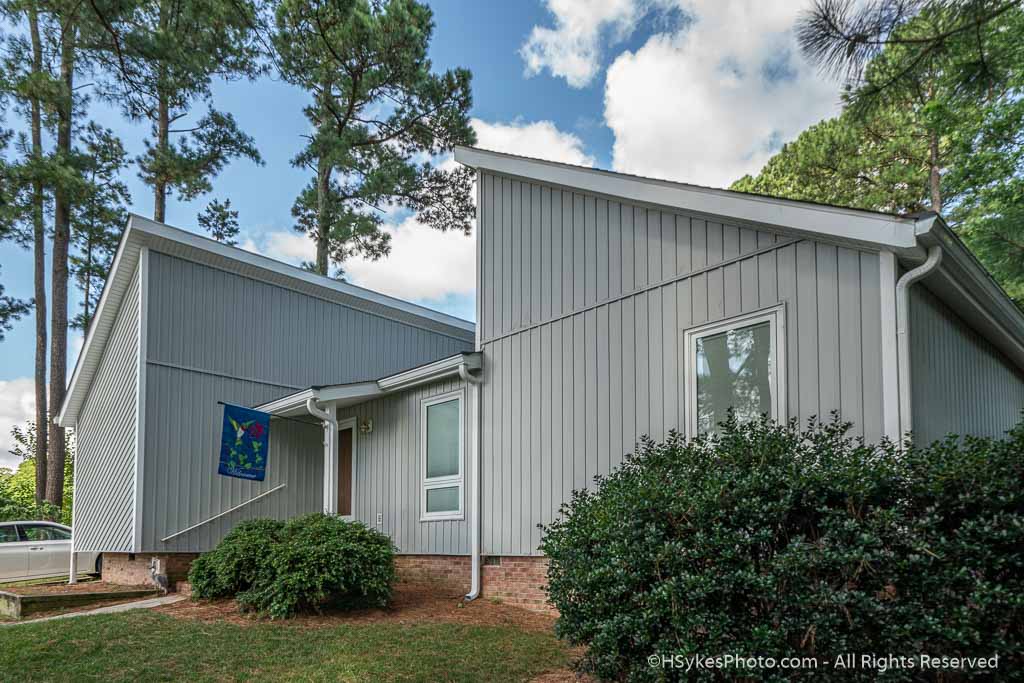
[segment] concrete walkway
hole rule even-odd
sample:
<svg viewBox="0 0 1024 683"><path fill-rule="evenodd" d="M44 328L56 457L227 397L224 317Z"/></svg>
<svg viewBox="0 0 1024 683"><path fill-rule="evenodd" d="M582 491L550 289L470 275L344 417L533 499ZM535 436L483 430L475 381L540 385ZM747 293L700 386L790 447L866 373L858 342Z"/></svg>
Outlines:
<svg viewBox="0 0 1024 683"><path fill-rule="evenodd" d="M0 622L0 627L11 626L84 616L119 613L137 609L146 609L179 602L188 599L186 595L172 594L154 598L106 606L78 612L72 612L21 621L5 622Z"/></svg>

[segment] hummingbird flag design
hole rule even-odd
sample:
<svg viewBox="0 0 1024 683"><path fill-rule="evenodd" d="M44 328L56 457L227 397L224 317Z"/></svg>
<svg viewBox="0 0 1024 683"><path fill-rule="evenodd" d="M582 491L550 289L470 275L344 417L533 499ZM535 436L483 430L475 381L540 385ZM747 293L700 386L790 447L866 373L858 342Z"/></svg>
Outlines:
<svg viewBox="0 0 1024 683"><path fill-rule="evenodd" d="M270 414L238 406L225 404L223 414L223 428L218 473L222 475L258 481L264 481L268 454Z"/></svg>

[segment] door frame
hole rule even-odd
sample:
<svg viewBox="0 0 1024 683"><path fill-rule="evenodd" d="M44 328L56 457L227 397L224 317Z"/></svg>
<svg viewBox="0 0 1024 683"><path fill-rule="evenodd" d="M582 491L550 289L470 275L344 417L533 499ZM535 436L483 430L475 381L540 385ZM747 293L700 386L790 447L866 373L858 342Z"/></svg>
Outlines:
<svg viewBox="0 0 1024 683"><path fill-rule="evenodd" d="M355 496L356 490L355 484L356 478L356 469L358 429L357 418L351 417L337 421L339 432L350 428L352 432L351 449L352 468L351 477L351 488L350 497L352 514L342 516L339 509L338 514L343 519L351 521L355 519L355 514L356 500ZM338 460L339 459L338 465L340 473L340 448L339 446ZM340 489L338 499L340 503ZM340 435L338 442L340 447Z"/></svg>

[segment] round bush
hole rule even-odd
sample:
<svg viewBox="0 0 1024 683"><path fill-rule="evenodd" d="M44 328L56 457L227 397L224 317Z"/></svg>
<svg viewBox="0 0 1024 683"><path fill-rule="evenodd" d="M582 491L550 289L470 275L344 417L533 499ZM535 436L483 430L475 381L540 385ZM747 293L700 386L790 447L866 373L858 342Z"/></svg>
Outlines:
<svg viewBox="0 0 1024 683"><path fill-rule="evenodd" d="M385 606L389 601L395 576L393 545L388 537L357 522L349 522L335 516L315 513L286 522L265 519L248 521L237 526L214 550L199 557L193 563L189 577L196 598L237 597L241 606L278 618L289 617L299 612L330 607Z"/></svg>
<svg viewBox="0 0 1024 683"><path fill-rule="evenodd" d="M280 541L284 523L278 520L266 519L257 519L241 522L222 540L215 550L201 555L192 563L189 573L189 579L193 595L198 598L211 598L230 597L249 589L262 571L264 562Z"/></svg>
<svg viewBox="0 0 1024 683"><path fill-rule="evenodd" d="M546 528L541 548L549 558L549 594L559 612L558 635L587 648L583 666L603 678L635 681L722 676L722 671L685 672L647 664L650 655L810 656L822 663L816 670L724 672L727 679L742 676L783 680L797 678L874 680L879 671L836 669L836 656L849 653L999 657L999 673L1024 667L1024 427L1018 427L1003 440L952 437L925 448L872 447L847 437L848 424L776 425L767 420L742 426L729 421L719 437L686 442L674 434L665 444L646 443L609 477L596 479L594 489L575 492L559 518ZM889 669L892 680L911 680L922 671ZM993 674L974 670L961 674L988 678Z"/></svg>

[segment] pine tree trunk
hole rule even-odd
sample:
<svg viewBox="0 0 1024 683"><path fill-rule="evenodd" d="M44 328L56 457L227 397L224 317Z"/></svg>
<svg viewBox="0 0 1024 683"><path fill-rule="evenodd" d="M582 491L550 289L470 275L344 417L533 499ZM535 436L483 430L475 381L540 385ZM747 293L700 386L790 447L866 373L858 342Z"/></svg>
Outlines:
<svg viewBox="0 0 1024 683"><path fill-rule="evenodd" d="M316 247L316 272L324 276L328 276L329 262L328 256L329 248L329 224L327 207L331 170L329 164L322 155L318 160L317 175L317 224Z"/></svg>
<svg viewBox="0 0 1024 683"><path fill-rule="evenodd" d="M169 105L167 96L162 91L158 96L157 145L161 159L165 159L169 141ZM157 165L158 171L154 180L154 221L165 223L166 207L167 184L161 160Z"/></svg>
<svg viewBox="0 0 1024 683"><path fill-rule="evenodd" d="M931 197L931 210L937 213L941 212L942 207L940 163L939 152L939 139L937 133L931 131L929 142L929 154L930 176L929 180Z"/></svg>
<svg viewBox="0 0 1024 683"><path fill-rule="evenodd" d="M47 324L46 269L45 254L46 240L44 220L44 188L37 171L33 180L32 201L34 267L34 295L36 336L34 368L36 441L34 454L36 465L35 500L38 505L45 499L47 482L48 434L47 387ZM32 49L32 74L39 74L42 70L42 49L39 28L38 12L34 2L30 2L27 9ZM38 163L42 157L41 116L41 104L38 97L32 96L31 101L31 140L33 160Z"/></svg>
<svg viewBox="0 0 1024 683"><path fill-rule="evenodd" d="M90 289L92 273L93 231L95 226L90 226L91 229L87 241L85 269L84 267L85 276L83 284L84 295L82 328L83 334L87 333L91 323L90 300Z"/></svg>
<svg viewBox="0 0 1024 683"><path fill-rule="evenodd" d="M325 276L329 275L329 239L330 223L327 209L329 199L331 172L331 166L323 154L318 157L316 188L317 186L317 224L316 247L316 272ZM327 118L326 101L330 97L331 89L331 82L325 82L322 87L321 97L320 128L325 127Z"/></svg>
<svg viewBox="0 0 1024 683"><path fill-rule="evenodd" d="M54 213L54 242L52 258L52 285L50 383L49 398L57 413L64 401L66 383L68 312L67 308L69 271L68 260L70 229L71 200L63 184L58 184L55 190ZM66 17L61 50L60 74L63 90L57 110L57 156L66 162L70 159L72 150L73 96L75 56L76 24L72 18ZM64 468L66 453L64 429L56 424L52 415L49 424L49 454L47 466L46 501L59 508L63 505Z"/></svg>

